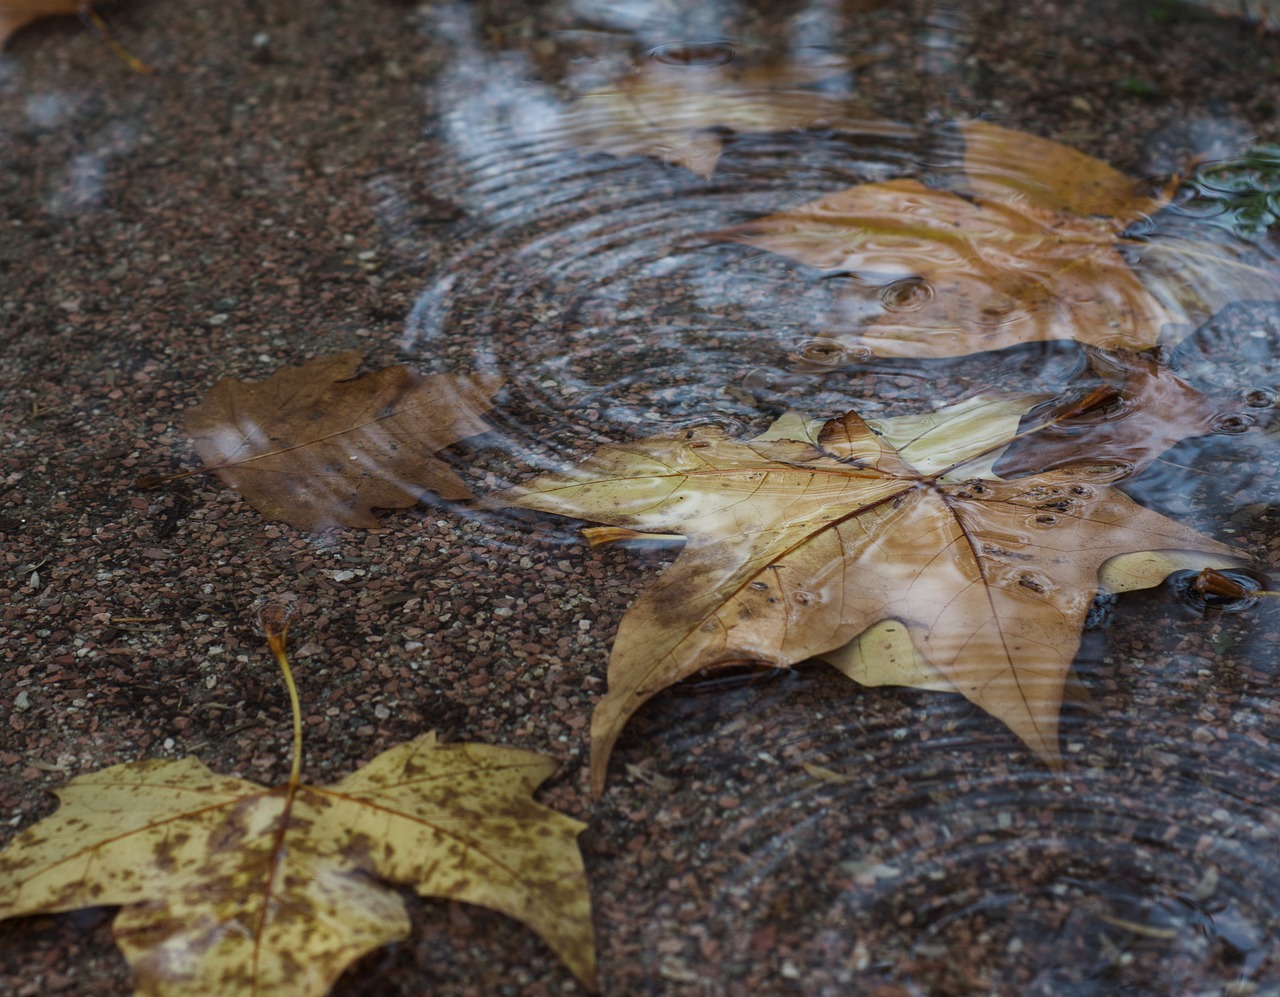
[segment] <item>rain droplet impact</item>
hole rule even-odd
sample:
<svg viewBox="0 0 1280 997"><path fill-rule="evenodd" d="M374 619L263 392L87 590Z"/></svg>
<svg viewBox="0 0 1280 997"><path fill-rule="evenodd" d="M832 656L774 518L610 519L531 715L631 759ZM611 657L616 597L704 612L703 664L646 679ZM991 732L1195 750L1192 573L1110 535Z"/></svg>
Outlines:
<svg viewBox="0 0 1280 997"><path fill-rule="evenodd" d="M726 973L749 974L784 917L796 940L787 956L810 993L970 993L953 975L958 952L988 973L981 993L1087 995L1209 993L1208 980L1255 979L1270 950L1280 878L1271 847L1280 826L1273 811L1248 788L1277 777L1276 763L1264 755L1259 770L1241 774L1235 740L1189 739L1184 728L1130 702L1135 695L1170 695L1162 684L1196 675L1193 661L1174 676L1139 668L1126 678L1123 694L1096 687L1110 713L1067 712L1062 733L1069 771L1061 778L1048 778L959 696L919 696L865 688L836 704L829 673L803 669L706 698L690 683L664 695L653 733L662 743L660 771L695 790L724 785L722 766L732 760L734 806L699 826L718 843L699 871L710 888L701 934L681 954L696 960L697 945L716 944ZM665 867L652 872L660 909L675 909L688 895ZM1235 706L1246 725L1265 723L1266 702L1245 696ZM649 847L659 847L667 828L641 829ZM653 805L679 808L668 795L652 793ZM659 991L663 982L655 969L649 983ZM655 966L662 955L647 942Z"/></svg>
<svg viewBox="0 0 1280 997"><path fill-rule="evenodd" d="M895 281L885 286L880 293L880 301L885 309L892 312L910 312L919 310L933 300L935 292L931 284L922 278L912 277Z"/></svg>
<svg viewBox="0 0 1280 997"><path fill-rule="evenodd" d="M725 41L713 41L709 42L671 43L658 46L651 50L649 54L652 59L666 66L696 68L721 66L732 62L736 56L736 50L733 45Z"/></svg>
<svg viewBox="0 0 1280 997"><path fill-rule="evenodd" d="M1252 415L1245 413L1227 413L1216 417L1211 424L1213 432L1224 435L1239 435L1249 431L1256 423L1256 419Z"/></svg>
<svg viewBox="0 0 1280 997"><path fill-rule="evenodd" d="M1280 396L1272 389L1263 387L1247 389L1243 394L1242 399L1244 403L1251 408L1270 408L1275 407Z"/></svg>
<svg viewBox="0 0 1280 997"><path fill-rule="evenodd" d="M1199 612L1232 613L1243 612L1257 605L1260 597L1255 594L1266 587L1266 582L1243 570L1237 569L1221 569L1201 572L1181 571L1170 575L1167 582L1182 601ZM1213 580L1206 582L1206 575Z"/></svg>
<svg viewBox="0 0 1280 997"><path fill-rule="evenodd" d="M846 350L841 344L830 340L810 340L800 345L796 350L794 355L798 359L807 363L825 366L832 366L846 361Z"/></svg>

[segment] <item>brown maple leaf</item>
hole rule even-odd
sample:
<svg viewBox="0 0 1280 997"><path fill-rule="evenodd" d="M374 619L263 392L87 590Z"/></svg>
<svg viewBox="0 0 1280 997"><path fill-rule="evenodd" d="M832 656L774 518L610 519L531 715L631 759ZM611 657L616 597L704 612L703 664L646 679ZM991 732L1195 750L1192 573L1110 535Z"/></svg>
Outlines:
<svg viewBox="0 0 1280 997"><path fill-rule="evenodd" d="M630 716L651 696L700 670L752 663L783 666L840 649L881 621L898 621L920 657L899 661L899 683L954 689L1006 724L1040 757L1057 764L1057 719L1063 688L1104 563L1131 552L1196 551L1195 564L1235 564L1230 548L1132 502L1109 485L1122 471L1093 464L1004 482L989 474L991 457L1012 434L1020 412L1003 402L978 401L923 419L888 420L874 431L853 411L816 429L788 416L756 440L734 441L713 427L603 448L576 469L540 477L505 496L515 505L611 524L596 540L653 532L687 537L681 556L630 608L619 629L609 667L609 689L592 718L592 784L601 792L612 747ZM1174 562L1155 556L1134 556L1117 573L1123 589L1159 584Z"/></svg>
<svg viewBox="0 0 1280 997"><path fill-rule="evenodd" d="M25 25L49 16L77 14L88 9L91 5L85 0L0 0L0 49L16 31Z"/></svg>
<svg viewBox="0 0 1280 997"><path fill-rule="evenodd" d="M284 628L268 629L269 640L290 686L295 725L293 769L289 782L273 788L214 773L195 758L127 763L77 777L58 790L60 809L20 834L0 854L0 918L120 904L113 934L135 972L138 993L184 997L324 994L347 966L374 948L409 936L410 922L397 885L411 886L419 895L466 901L505 913L533 927L587 987L595 987L595 960L588 888L576 838L586 825L533 802L532 793L555 769L555 761L527 751L480 744L440 744L432 733L392 748L332 786L301 782L301 719L283 646Z"/></svg>
<svg viewBox="0 0 1280 997"><path fill-rule="evenodd" d="M491 375L420 375L403 364L354 378L363 353L348 351L279 370L262 383L223 379L185 417L198 456L229 486L238 490L262 515L312 531L339 525L371 528L379 523L372 510L405 508L414 505L427 490L452 500L471 497L462 479L434 454L461 439L487 430L482 416L502 381Z"/></svg>
<svg viewBox="0 0 1280 997"><path fill-rule="evenodd" d="M852 273L882 284L880 316L860 334L859 343L881 356L941 357L965 354L1036 341L1071 339L1106 348L1142 349L1155 345L1166 328L1188 331L1182 311L1161 301L1144 286L1119 252L1122 231L1134 221L1155 212L1163 203L1141 192L1139 183L1093 158L1049 140L980 122L964 122L958 127L965 140L966 195L932 188L907 178L860 185L718 234L782 254L819 269Z"/></svg>

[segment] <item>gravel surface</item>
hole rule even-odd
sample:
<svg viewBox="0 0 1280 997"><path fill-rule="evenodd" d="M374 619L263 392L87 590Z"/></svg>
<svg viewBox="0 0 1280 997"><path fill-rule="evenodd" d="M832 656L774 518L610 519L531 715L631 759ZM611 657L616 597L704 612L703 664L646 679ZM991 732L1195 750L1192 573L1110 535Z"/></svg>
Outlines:
<svg viewBox="0 0 1280 997"><path fill-rule="evenodd" d="M591 823L583 841L594 898L604 994L1280 994L1280 837L1276 609L1201 615L1168 588L1122 599L1084 643L1076 671L1091 697L1064 712L1065 776L1051 778L999 725L951 697L852 686L824 666L699 680L656 698L627 729L601 802L587 792L587 731L619 618L672 552L588 548L563 520L472 512L429 501L370 530L311 535L266 520L210 476L139 491L136 477L194 467L181 415L221 377L257 378L324 353L363 348L370 369L408 360L426 369L498 367L512 376L490 433L450 456L479 493L600 443L714 418L745 432L789 404L824 415L855 399L888 411L946 400L1046 365L1045 358L960 361L946 368L840 366L819 382L783 376L812 297L745 291L730 313L712 276L778 272L731 246L691 264L689 206L732 225L777 194L846 184L848 149L836 136L724 136L721 170L710 182L647 158L502 142L600 68L669 42L732 38L742 59L813 39L857 61L852 90L875 114L919 128L975 114L1063 141L1137 175L1183 169L1199 155L1234 154L1252 137L1280 141L1280 39L1241 21L1159 3L788 3L734 9L680 2L449 6L390 3L127 2L106 11L119 41L160 73L137 76L71 18L22 30L0 59L0 841L53 810L52 790L73 775L119 762L196 754L214 770L272 782L288 776L289 705L253 616L264 599L293 597L305 610L290 639L305 714L307 778L329 782L419 732L540 750L562 763L539 799ZM412 898L413 935L354 966L335 994L578 994L582 989L528 929L480 908ZM1237 544L1265 570L1277 559L1276 455L1267 433L1188 442L1166 456L1197 473L1171 479L1168 465L1134 483L1142 501ZM0 923L0 994L127 994L130 973L110 939L110 909ZM1274 314L1222 319L1188 363L1224 370L1213 390L1278 386L1266 350L1243 371L1211 346L1228 323L1270 337ZM559 179L600 172L599 187L560 204L539 170ZM723 385L717 365L747 352L765 374ZM662 261L707 283L663 281Z"/></svg>

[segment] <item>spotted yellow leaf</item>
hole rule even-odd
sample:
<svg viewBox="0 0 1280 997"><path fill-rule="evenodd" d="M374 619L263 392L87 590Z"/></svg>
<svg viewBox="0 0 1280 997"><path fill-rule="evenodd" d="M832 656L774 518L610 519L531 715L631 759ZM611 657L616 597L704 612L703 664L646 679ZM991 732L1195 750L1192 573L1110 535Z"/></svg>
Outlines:
<svg viewBox="0 0 1280 997"><path fill-rule="evenodd" d="M214 773L195 758L128 763L80 776L60 789L61 809L23 832L0 855L0 918L102 905L122 905L113 927L117 941L134 970L138 993L162 995L324 995L345 967L368 951L408 936L410 925L398 885L409 885L420 894L483 905L517 918L536 930L585 985L594 987L595 967L589 895L576 837L584 825L532 801L531 793L554 769L554 761L526 751L476 744L442 744L430 733L386 751L361 769L329 787L295 781L273 788Z"/></svg>

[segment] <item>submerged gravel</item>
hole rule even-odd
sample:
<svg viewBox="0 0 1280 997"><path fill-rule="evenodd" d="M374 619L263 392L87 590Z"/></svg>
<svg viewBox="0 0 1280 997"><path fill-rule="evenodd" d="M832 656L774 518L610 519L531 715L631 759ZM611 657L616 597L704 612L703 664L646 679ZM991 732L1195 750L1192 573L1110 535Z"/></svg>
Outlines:
<svg viewBox="0 0 1280 997"><path fill-rule="evenodd" d="M495 518L429 503L372 529L313 536L267 521L209 477L140 492L134 478L192 467L181 415L221 376L256 378L324 352L364 348L371 369L408 359L431 366L431 345L402 352L407 321L426 284L470 244L466 166L442 146L455 44L436 27L441 7L388 2L170 4L133 0L107 12L121 43L161 73L138 77L73 21L44 22L20 32L0 59L0 839L53 810L52 790L75 774L122 761L196 754L214 770L272 782L288 775L289 706L253 617L264 599L294 597L305 609L291 636L305 716L307 778L327 782L422 731L543 751L562 765L539 798L591 823L583 842L593 886L605 994L1277 994L1280 990L1276 706L1280 616L1269 607L1205 620L1165 591L1122 600L1108 629L1087 636L1080 671L1093 701L1066 710L1067 776L1051 779L992 721L949 699L896 690L854 690L825 667L696 683L658 698L637 717L615 755L609 792L596 804L586 790L587 733L618 619L670 553L587 548L563 521ZM1065 141L1134 173L1182 170L1198 155L1237 151L1250 136L1278 140L1280 39L1245 24L1168 5L983 1L962 5L848 3L833 43L868 57L856 89L877 113L908 123L975 114ZM463 905L413 899L414 935L352 968L335 994L574 994L581 989L529 930L498 915ZM1266 569L1277 559L1275 457L1256 433L1171 454L1206 471L1194 486L1150 487L1147 502L1239 544ZM108 910L0 923L0 992L23 996L127 994L129 971L111 942ZM474 7L478 54L496 65L514 51L551 77L586 36L617 30L609 4ZM773 24L803 5L743 11L735 24L656 0L634 32L640 48L689 32L767 46ZM525 456L481 438L453 455L480 492L523 470ZM494 336L493 354L516 354L541 321L534 308L464 336ZM730 405L690 371L669 402ZM875 398L918 387L920 378L882 376ZM939 398L981 382L982 371L961 367ZM500 236L466 259L501 258Z"/></svg>

